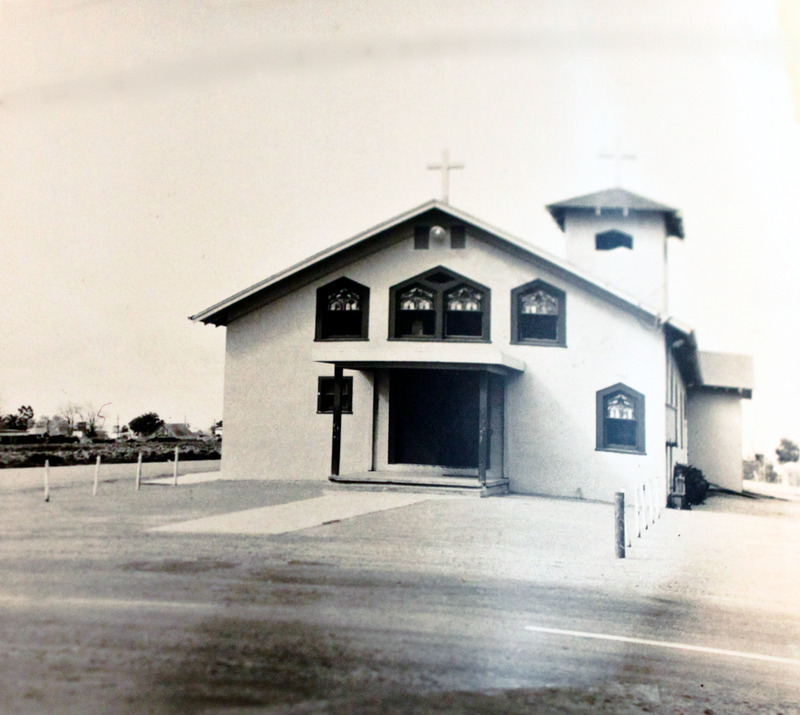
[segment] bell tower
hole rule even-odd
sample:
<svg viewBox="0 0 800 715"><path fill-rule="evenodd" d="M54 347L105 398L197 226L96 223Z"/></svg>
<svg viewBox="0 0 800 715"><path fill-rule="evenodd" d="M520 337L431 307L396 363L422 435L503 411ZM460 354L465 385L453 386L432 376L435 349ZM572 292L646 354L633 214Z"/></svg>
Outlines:
<svg viewBox="0 0 800 715"><path fill-rule="evenodd" d="M664 314L668 312L667 269L667 248L669 236L684 239L682 220L677 210L620 188L613 188L551 204L546 207L566 237L567 255L568 261L601 283L607 284L654 311Z"/></svg>

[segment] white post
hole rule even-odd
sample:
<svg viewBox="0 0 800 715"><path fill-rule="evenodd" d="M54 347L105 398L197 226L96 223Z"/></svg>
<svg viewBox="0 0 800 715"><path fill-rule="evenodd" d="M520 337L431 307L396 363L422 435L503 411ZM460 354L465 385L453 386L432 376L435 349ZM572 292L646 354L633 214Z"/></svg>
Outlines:
<svg viewBox="0 0 800 715"><path fill-rule="evenodd" d="M49 461L50 460L46 459L44 467L44 501L48 503L50 499L49 488Z"/></svg>
<svg viewBox="0 0 800 715"><path fill-rule="evenodd" d="M92 495L96 497L98 489L99 474L101 458L99 454L96 459L96 463L94 475L94 479Z"/></svg>
<svg viewBox="0 0 800 715"><path fill-rule="evenodd" d="M656 489L652 487L650 491L651 511L651 522L654 526L658 513L658 507L656 499Z"/></svg>
<svg viewBox="0 0 800 715"><path fill-rule="evenodd" d="M136 490L139 491L141 483L142 463L142 453L140 450L138 457L136 476Z"/></svg>
<svg viewBox="0 0 800 715"><path fill-rule="evenodd" d="M176 446L174 452L173 477L173 485L177 487L178 481L178 471L179 451L179 447Z"/></svg>
<svg viewBox="0 0 800 715"><path fill-rule="evenodd" d="M637 538L641 537L641 528L640 511L641 507L640 490L638 484L634 491L634 502L635 524L635 529Z"/></svg>

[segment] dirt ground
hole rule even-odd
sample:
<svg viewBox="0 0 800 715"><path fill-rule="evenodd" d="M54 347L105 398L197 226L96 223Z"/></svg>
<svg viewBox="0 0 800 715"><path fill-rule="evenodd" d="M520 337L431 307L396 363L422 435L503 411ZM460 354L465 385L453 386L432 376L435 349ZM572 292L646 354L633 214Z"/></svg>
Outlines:
<svg viewBox="0 0 800 715"><path fill-rule="evenodd" d="M214 482L179 486L147 485L137 492L129 478L108 477L94 498L85 479L55 481L47 504L33 475L0 496L0 714L58 713L580 713L797 713L797 666L712 665L705 659L656 661L653 655L591 643L570 649L557 639L532 640L523 627L533 622L560 624L567 613L576 630L594 630L649 629L660 637L689 643L701 630L718 647L771 653L800 663L800 604L797 600L800 503L721 497L690 512L667 512L630 548L626 560L614 559L609 505L516 497L483 500L461 497L426 502L277 536L153 533L150 528L212 515L313 498L330 489L327 482Z"/></svg>

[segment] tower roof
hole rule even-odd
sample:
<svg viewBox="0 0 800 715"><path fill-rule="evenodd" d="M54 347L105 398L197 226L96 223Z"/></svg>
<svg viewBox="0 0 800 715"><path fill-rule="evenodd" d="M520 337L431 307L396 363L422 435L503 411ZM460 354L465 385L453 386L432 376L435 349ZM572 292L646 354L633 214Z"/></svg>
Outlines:
<svg viewBox="0 0 800 715"><path fill-rule="evenodd" d="M591 210L598 213L619 211L625 214L632 212L645 213L659 213L664 215L667 235L684 238L682 219L679 212L675 209L643 197L621 188L612 188L550 204L546 207L563 232L566 213L571 210Z"/></svg>

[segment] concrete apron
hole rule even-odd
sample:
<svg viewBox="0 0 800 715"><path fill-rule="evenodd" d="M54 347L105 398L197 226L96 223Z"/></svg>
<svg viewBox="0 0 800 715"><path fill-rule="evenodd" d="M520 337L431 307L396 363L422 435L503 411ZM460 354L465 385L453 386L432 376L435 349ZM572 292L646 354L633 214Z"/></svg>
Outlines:
<svg viewBox="0 0 800 715"><path fill-rule="evenodd" d="M434 499L445 499L449 497L433 495L365 492L342 492L299 501L202 518L154 528L148 531L164 533L191 533L268 535L288 533L336 522L365 514L384 511Z"/></svg>

